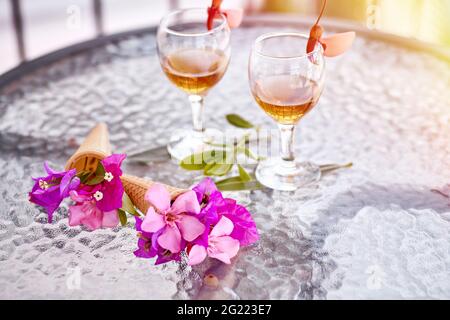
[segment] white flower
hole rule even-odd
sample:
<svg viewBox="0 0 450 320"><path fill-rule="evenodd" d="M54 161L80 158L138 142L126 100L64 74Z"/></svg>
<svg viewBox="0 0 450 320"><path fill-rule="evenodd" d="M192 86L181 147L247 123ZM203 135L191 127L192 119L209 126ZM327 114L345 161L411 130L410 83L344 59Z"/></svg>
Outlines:
<svg viewBox="0 0 450 320"><path fill-rule="evenodd" d="M39 187L43 190L45 190L49 188L49 186L47 182L41 179L40 181L39 179Z"/></svg>
<svg viewBox="0 0 450 320"><path fill-rule="evenodd" d="M98 201L99 201L103 199L103 193L99 191L96 191L93 196L97 202Z"/></svg>
<svg viewBox="0 0 450 320"><path fill-rule="evenodd" d="M104 178L106 181L110 182L112 181L114 177L111 172L106 172Z"/></svg>

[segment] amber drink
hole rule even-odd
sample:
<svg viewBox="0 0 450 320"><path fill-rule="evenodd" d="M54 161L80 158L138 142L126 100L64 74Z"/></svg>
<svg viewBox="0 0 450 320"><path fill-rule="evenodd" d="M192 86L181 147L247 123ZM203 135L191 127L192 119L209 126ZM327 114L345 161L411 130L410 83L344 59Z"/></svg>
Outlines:
<svg viewBox="0 0 450 320"><path fill-rule="evenodd" d="M256 101L265 112L280 124L292 125L295 124L313 108L317 103L319 99L321 91L317 83L302 76L286 75L278 75L256 80L253 92Z"/></svg>
<svg viewBox="0 0 450 320"><path fill-rule="evenodd" d="M186 49L184 50L179 50L167 56L163 63L163 70L172 83L189 94L199 95L203 95L221 80L227 67L228 60L224 53L219 50L205 49Z"/></svg>

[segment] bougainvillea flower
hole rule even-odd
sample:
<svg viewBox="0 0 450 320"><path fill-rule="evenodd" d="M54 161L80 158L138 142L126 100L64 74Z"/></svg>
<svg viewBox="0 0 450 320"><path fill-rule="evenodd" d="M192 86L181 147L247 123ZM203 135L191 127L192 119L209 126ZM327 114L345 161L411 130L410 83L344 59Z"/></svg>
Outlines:
<svg viewBox="0 0 450 320"><path fill-rule="evenodd" d="M122 175L121 165L123 161L127 156L123 154L114 154L110 156L105 158L101 162L105 170L105 178L100 185L93 193L98 192L97 202L97 206L100 210L105 211L111 211L122 207L122 201L124 190L122 182L120 178Z"/></svg>
<svg viewBox="0 0 450 320"><path fill-rule="evenodd" d="M181 257L180 253L173 253L168 250L161 248L157 242L158 238L162 232L162 230L155 233L151 233L143 231L141 226L143 221L139 217L135 217L136 222L135 227L138 233L138 249L133 252L136 257L147 259L157 257L155 264L156 265L162 264L171 261L180 261Z"/></svg>
<svg viewBox="0 0 450 320"><path fill-rule="evenodd" d="M31 192L29 194L29 201L45 208L48 215L48 220L51 224L52 220L53 214L60 205L63 199L69 196L69 192L75 189L79 186L80 182L79 178L76 175L76 171L75 169L63 172L59 172L55 171L49 167L47 162L45 162L44 167L47 173L46 177L32 178L35 182Z"/></svg>
<svg viewBox="0 0 450 320"><path fill-rule="evenodd" d="M217 192L220 192L211 178L204 178L199 184L195 185L192 189L196 193L197 197L199 203L206 203L208 202L211 195Z"/></svg>
<svg viewBox="0 0 450 320"><path fill-rule="evenodd" d="M205 178L198 184L191 189L196 193L198 201L201 207L201 211L198 217L205 225L208 221L210 225L218 222L219 218L217 212L217 204L223 203L223 197L221 192L219 191L214 182L211 178Z"/></svg>
<svg viewBox="0 0 450 320"><path fill-rule="evenodd" d="M233 222L234 226L232 237L239 240L241 246L247 246L259 241L259 236L258 231L255 223L251 215L245 207L238 205L235 200L223 197L222 193L218 190L214 182L211 178L206 178L193 188L196 193L202 208L199 218L205 225L208 230L214 226L219 221L220 217L225 216ZM207 240L207 235L204 234L195 241L196 244L204 244Z"/></svg>
<svg viewBox="0 0 450 320"><path fill-rule="evenodd" d="M117 210L107 211L102 211L97 205L98 203L91 194L81 194L74 190L70 192L71 199L77 203L69 207L69 225L72 226L84 225L91 230L95 230L101 228L111 228L116 227L119 223L119 219Z"/></svg>
<svg viewBox="0 0 450 320"><path fill-rule="evenodd" d="M240 244L239 241L230 236L232 234L234 226L231 220L223 216L217 224L212 230L208 237L208 243L206 248L201 245L194 245L189 252L189 256L188 265L196 265L204 261L207 256L217 259L227 264L230 264L230 259L234 257L238 253Z"/></svg>
<svg viewBox="0 0 450 320"><path fill-rule="evenodd" d="M217 209L219 216L224 216L228 218L233 222L234 228L230 236L240 241L240 246L247 246L256 243L259 239L259 234L255 223L251 215L248 210L244 207L238 204L233 199L225 198L221 206L218 206Z"/></svg>
<svg viewBox="0 0 450 320"><path fill-rule="evenodd" d="M142 219L135 217L135 222L136 220L135 227L138 234L138 249L134 251L134 255L138 257L147 259L155 257L157 253L157 245L155 236L157 236L157 233L150 233L143 231L141 227L142 223Z"/></svg>
<svg viewBox="0 0 450 320"><path fill-rule="evenodd" d="M205 226L200 222L196 216L200 211L200 207L195 192L191 190L184 193L177 197L171 206L171 195L164 186L159 184L155 184L145 193L145 198L151 205L147 212L141 227L145 232L154 233L164 229L157 240L158 244L163 248L173 253L179 253L182 249L182 239L191 242L204 232Z"/></svg>

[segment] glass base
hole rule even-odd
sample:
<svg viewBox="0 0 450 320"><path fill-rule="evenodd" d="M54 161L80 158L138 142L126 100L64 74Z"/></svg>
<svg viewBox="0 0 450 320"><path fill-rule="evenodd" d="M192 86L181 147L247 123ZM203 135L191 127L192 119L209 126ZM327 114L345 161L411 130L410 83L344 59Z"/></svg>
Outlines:
<svg viewBox="0 0 450 320"><path fill-rule="evenodd" d="M292 161L292 162L281 160L283 159L270 159L260 163L256 171L256 177L259 182L265 186L272 189L282 191L295 191L305 186L320 180L321 176L321 172L320 167L305 161L303 163Z"/></svg>
<svg viewBox="0 0 450 320"><path fill-rule="evenodd" d="M193 130L183 129L178 130L171 136L170 141L167 147L169 153L174 160L180 161L189 156L195 154L203 152L209 150L213 148L207 143L222 143L223 139L223 134L220 130L214 129L206 129L202 132L198 132Z"/></svg>

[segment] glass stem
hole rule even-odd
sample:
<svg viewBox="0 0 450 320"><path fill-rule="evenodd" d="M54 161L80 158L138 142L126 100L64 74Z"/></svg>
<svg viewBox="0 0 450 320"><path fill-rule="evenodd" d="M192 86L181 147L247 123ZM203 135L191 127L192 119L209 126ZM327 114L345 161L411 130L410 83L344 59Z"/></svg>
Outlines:
<svg viewBox="0 0 450 320"><path fill-rule="evenodd" d="M190 95L189 98L192 110L193 128L195 132L200 133L204 132L203 123L203 102L204 100L202 96L196 95Z"/></svg>
<svg viewBox="0 0 450 320"><path fill-rule="evenodd" d="M294 125L289 125L279 124L280 133L281 153L281 157L286 167L295 166L294 141L295 134L295 130L296 126Z"/></svg>

